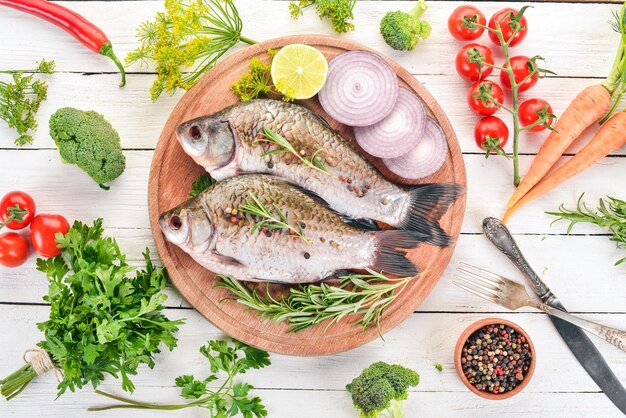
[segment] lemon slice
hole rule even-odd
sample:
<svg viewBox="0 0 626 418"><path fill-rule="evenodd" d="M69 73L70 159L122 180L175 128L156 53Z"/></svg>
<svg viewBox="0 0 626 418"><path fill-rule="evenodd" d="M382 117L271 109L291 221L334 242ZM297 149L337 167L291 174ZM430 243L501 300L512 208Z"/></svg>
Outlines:
<svg viewBox="0 0 626 418"><path fill-rule="evenodd" d="M322 53L317 48L302 44L292 44L284 47L273 57L271 68L271 76L276 89L286 96L296 99L307 99L312 97L319 92L325 83L328 71L328 62Z"/></svg>

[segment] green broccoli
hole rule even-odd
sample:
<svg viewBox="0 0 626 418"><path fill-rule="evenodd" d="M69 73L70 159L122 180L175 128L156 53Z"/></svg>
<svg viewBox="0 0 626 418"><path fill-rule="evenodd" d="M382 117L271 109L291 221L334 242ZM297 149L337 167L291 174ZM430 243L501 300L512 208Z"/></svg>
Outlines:
<svg viewBox="0 0 626 418"><path fill-rule="evenodd" d="M419 19L428 8L428 6L425 0L418 0L418 4L409 12L395 11L388 12L382 19L380 23L380 31L386 43L394 49L404 51L413 50L420 40L428 38L431 32L431 27L429 23Z"/></svg>
<svg viewBox="0 0 626 418"><path fill-rule="evenodd" d="M404 418L402 401L408 397L408 388L419 385L419 375L414 371L399 365L391 365L384 362L377 362L372 364L350 383L345 388L351 393L354 406L359 412L360 418L376 418L384 416L392 418Z"/></svg>
<svg viewBox="0 0 626 418"><path fill-rule="evenodd" d="M125 157L122 152L119 135L109 122L100 114L94 111L84 111L73 108L68 107L57 110L49 119L50 134L57 146L63 162L77 165L93 178L106 191L110 188L104 184L113 180L120 176L125 168Z"/></svg>

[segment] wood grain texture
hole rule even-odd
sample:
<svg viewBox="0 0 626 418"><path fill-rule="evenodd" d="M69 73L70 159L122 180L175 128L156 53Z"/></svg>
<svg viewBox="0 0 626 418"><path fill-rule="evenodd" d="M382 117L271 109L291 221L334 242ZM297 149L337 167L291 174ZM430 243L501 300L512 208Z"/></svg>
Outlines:
<svg viewBox="0 0 626 418"><path fill-rule="evenodd" d="M289 326L285 323L276 324L261 320L257 315L236 302L222 300L230 294L226 290L214 288L216 280L187 254L164 239L158 224L159 215L186 200L187 189L179 187L199 177L202 171L182 150L175 136L175 129L180 123L199 116L213 113L229 105L239 102L229 90L233 82L248 69L250 59L256 56L266 61L268 48L277 49L287 44L302 43L315 46L330 59L341 52L368 48L351 42L323 36L304 35L284 37L254 45L224 61L204 76L178 103L167 122L157 145L151 169L148 197L151 224L157 248L174 284L195 308L217 326L234 337L252 345L271 351L296 355L322 355L351 349L378 337L376 326L364 330L347 320L337 323L325 331L323 324L294 334L288 332ZM388 308L380 322L380 332L387 332L408 316L425 298L440 278L452 254L454 244L446 248L423 245L408 252L409 258L424 271L418 279L410 283ZM397 64L390 62L403 85L413 90L424 102L429 112L443 128L449 142L449 153L445 164L438 172L421 181L425 183L451 182L465 186L465 170L459 146L453 131L443 111L423 86L409 73ZM455 240L460 232L465 204L464 195L455 203L441 221L442 226ZM322 116L345 138L354 144L352 129L328 118L315 98L300 103ZM369 160L390 179L397 182L402 179L391 175L377 158Z"/></svg>

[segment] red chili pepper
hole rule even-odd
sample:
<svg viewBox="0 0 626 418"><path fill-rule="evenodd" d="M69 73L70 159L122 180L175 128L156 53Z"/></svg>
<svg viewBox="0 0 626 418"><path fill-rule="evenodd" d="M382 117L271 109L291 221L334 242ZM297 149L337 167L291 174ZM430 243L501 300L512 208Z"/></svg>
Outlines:
<svg viewBox="0 0 626 418"><path fill-rule="evenodd" d="M119 69L121 73L121 81L120 86L125 86L125 71L123 66L114 53L112 47L111 43L103 31L82 16L72 11L61 5L43 0L0 0L0 5L7 6L33 15L52 23L68 32L88 48L95 52L108 57L112 60Z"/></svg>

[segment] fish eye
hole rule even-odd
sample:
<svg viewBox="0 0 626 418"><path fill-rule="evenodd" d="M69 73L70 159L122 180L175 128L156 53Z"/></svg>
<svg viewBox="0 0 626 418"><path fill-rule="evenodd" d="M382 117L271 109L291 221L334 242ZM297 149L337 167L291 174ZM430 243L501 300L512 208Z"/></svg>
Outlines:
<svg viewBox="0 0 626 418"><path fill-rule="evenodd" d="M172 230L179 230L182 226L182 220L179 216L175 215L170 218L169 225L170 226Z"/></svg>
<svg viewBox="0 0 626 418"><path fill-rule="evenodd" d="M202 137L200 128L196 125L194 125L189 128L189 134L193 140L198 140Z"/></svg>

